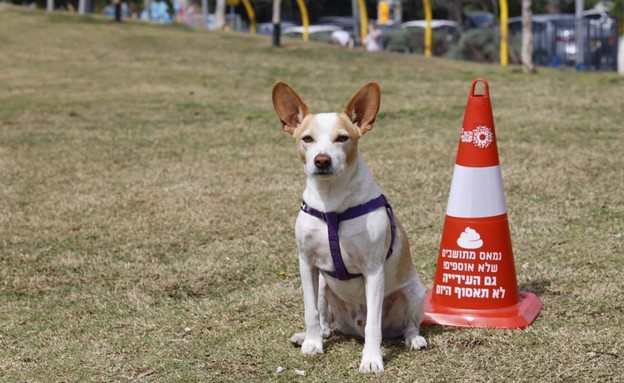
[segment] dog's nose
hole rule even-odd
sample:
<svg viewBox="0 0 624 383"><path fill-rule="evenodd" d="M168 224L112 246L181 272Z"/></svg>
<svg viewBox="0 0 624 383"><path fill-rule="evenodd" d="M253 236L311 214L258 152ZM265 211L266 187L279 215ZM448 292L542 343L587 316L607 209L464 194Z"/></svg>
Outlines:
<svg viewBox="0 0 624 383"><path fill-rule="evenodd" d="M316 167L321 170L325 170L329 168L330 167L332 162L330 157L328 155L324 154L319 154L314 158L314 162Z"/></svg>

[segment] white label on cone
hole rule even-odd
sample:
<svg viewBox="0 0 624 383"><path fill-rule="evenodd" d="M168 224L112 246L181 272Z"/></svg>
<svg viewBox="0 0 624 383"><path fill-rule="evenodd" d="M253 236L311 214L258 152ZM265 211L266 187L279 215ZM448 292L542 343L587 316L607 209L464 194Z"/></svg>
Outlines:
<svg viewBox="0 0 624 383"><path fill-rule="evenodd" d="M448 204L447 209L447 215L459 218L479 218L496 216L501 215L506 213L506 208L501 173L499 165L488 167L468 167L455 164Z"/></svg>

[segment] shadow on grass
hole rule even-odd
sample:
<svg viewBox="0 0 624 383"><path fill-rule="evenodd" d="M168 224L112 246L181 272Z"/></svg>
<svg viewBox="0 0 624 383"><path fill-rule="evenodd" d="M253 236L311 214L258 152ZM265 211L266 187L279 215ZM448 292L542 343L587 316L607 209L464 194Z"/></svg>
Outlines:
<svg viewBox="0 0 624 383"><path fill-rule="evenodd" d="M549 288L551 284L551 280L541 279L537 279L537 280L526 282L519 285L519 291L524 291L531 292L537 295L543 295L549 293Z"/></svg>
<svg viewBox="0 0 624 383"><path fill-rule="evenodd" d="M358 336L350 336L344 335L336 330L333 330L330 336L324 340L324 348L327 350L331 350L334 345L345 343L350 343L352 342L357 343L362 346L364 345L364 339Z"/></svg>
<svg viewBox="0 0 624 383"><path fill-rule="evenodd" d="M414 350L407 350L403 337L396 337L392 338L384 338L382 341L382 347L386 350L383 353L383 357L384 363L390 363L404 353L419 352ZM364 338L357 336L348 336L334 330L330 336L324 340L324 348L326 352L330 351L337 345L345 343L355 343L362 347L364 346ZM425 326L421 326L421 334L428 342L427 348L418 351L426 351L432 347L429 341L430 338L448 332L459 331L455 328L438 326L423 325Z"/></svg>

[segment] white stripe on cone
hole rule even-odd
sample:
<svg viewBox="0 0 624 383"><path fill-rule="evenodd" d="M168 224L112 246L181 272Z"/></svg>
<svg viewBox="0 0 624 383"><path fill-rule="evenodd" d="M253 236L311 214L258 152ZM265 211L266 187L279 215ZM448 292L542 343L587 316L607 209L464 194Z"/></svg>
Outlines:
<svg viewBox="0 0 624 383"><path fill-rule="evenodd" d="M459 218L481 218L501 215L506 213L506 204L503 189L501 171L499 165L488 167L467 167L455 164L448 204L447 207L447 215Z"/></svg>

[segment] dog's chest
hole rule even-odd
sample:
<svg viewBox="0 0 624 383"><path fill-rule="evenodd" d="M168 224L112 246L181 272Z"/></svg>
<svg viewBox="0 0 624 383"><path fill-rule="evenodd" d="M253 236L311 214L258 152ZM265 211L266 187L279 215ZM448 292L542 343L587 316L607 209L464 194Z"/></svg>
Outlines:
<svg viewBox="0 0 624 383"><path fill-rule="evenodd" d="M367 264L379 258L376 253L383 251L387 226L387 217L384 217L384 212L380 210L355 219L339 222L338 233L341 257L349 273L361 273ZM334 271L327 226L322 220L301 212L298 217L295 227L295 233L299 252L313 265L322 271Z"/></svg>

